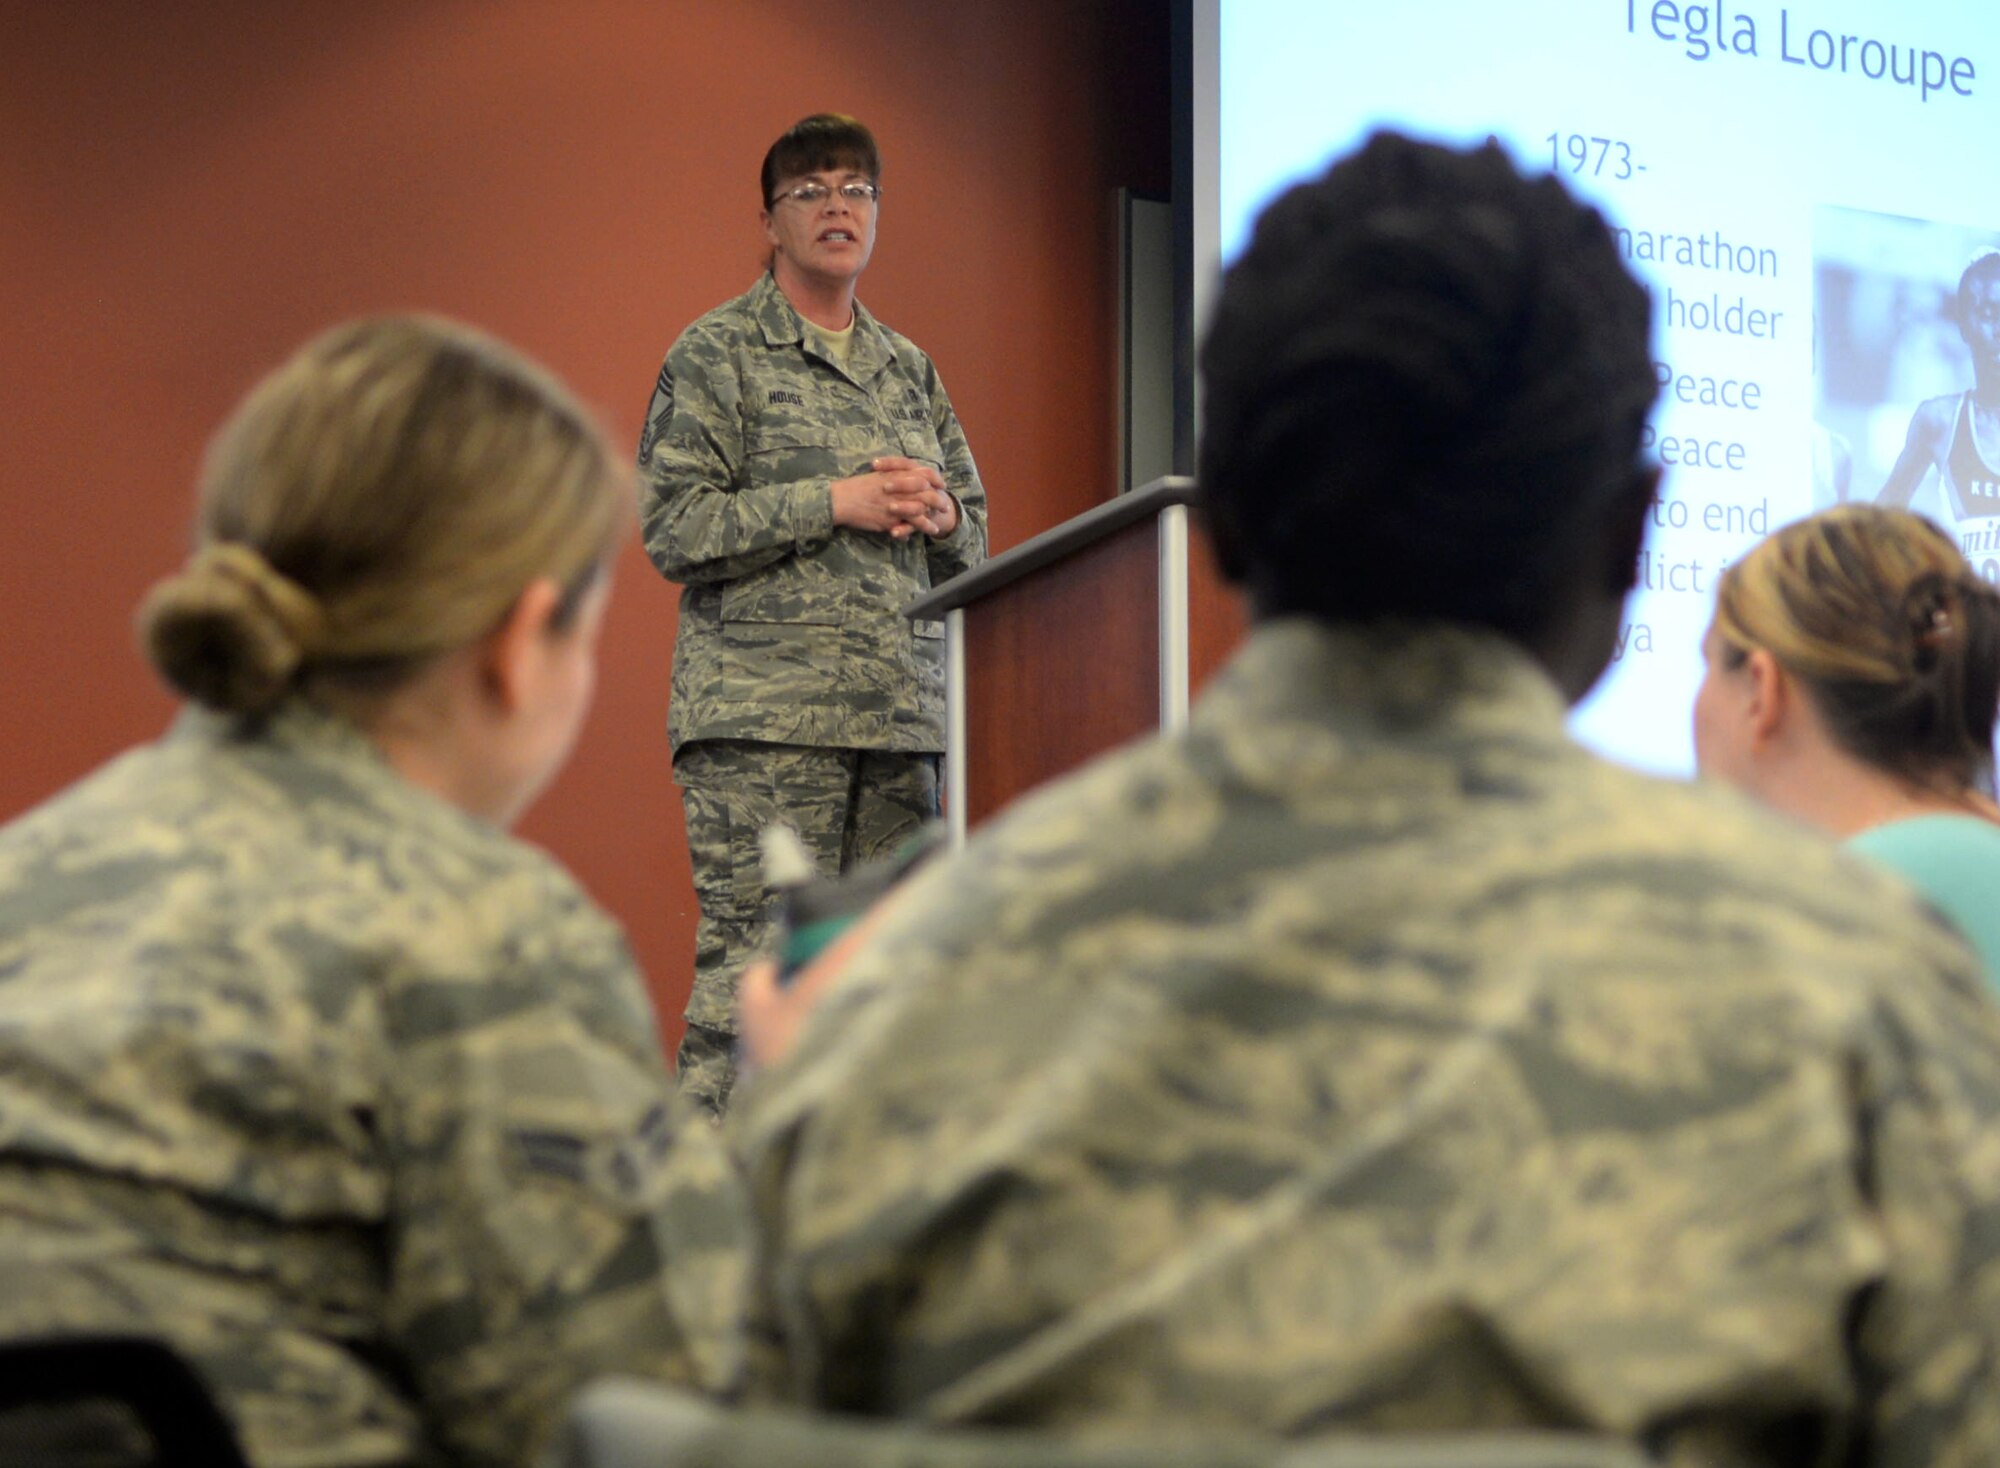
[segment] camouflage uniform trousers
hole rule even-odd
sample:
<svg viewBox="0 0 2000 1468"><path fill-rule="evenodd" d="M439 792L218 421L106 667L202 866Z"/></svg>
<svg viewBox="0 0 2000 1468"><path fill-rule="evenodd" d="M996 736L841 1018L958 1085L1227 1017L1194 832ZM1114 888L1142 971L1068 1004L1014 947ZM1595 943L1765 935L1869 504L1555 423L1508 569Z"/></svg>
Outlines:
<svg viewBox="0 0 2000 1468"><path fill-rule="evenodd" d="M700 912L696 933L695 977L677 1062L681 1089L694 1101L719 1115L735 1082L735 993L738 974L766 945L771 896L762 878L759 833L778 820L796 830L822 872L842 871L893 851L940 811L937 754L806 746L743 740L700 740L684 745L674 759L675 779L681 789L687 838Z"/></svg>

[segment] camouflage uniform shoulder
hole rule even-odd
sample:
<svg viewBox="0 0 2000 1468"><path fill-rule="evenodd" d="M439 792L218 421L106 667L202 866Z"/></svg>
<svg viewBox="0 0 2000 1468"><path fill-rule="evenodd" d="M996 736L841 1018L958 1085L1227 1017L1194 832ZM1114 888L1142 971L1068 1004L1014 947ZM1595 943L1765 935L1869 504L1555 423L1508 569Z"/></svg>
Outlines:
<svg viewBox="0 0 2000 1468"><path fill-rule="evenodd" d="M331 882L352 880L347 853L368 852L377 870L387 929L404 955L399 966L433 999L449 987L458 1024L471 1025L556 1002L576 1013L598 1043L613 1043L644 1069L659 1069L654 1021L622 928L551 854L410 783L389 766L372 745L341 721L294 706L269 727L249 757L268 763L312 826L308 839L329 856ZM313 780L325 780L338 796L321 802L298 801Z"/></svg>
<svg viewBox="0 0 2000 1468"><path fill-rule="evenodd" d="M717 305L690 323L676 340L675 351L694 342L732 348L741 343L774 344L800 341L804 333L796 314L767 272L743 294Z"/></svg>
<svg viewBox="0 0 2000 1468"><path fill-rule="evenodd" d="M858 332L865 331L876 337L880 349L884 355L896 361L903 370L918 380L935 384L937 371L928 353L909 338L882 322L859 301L854 304Z"/></svg>
<svg viewBox="0 0 2000 1468"><path fill-rule="evenodd" d="M1547 678L1512 644L1476 636L1400 640L1390 656L1314 628L1261 630L1203 696L1189 731L1138 740L1025 797L973 835L963 852L922 874L809 1026L796 1072L802 1080L816 1054L838 1059L839 1073L799 1089L801 1117L871 1064L853 1018L889 995L918 996L942 973L993 965L1004 951L1076 949L1088 931L1181 933L1212 920L1225 930L1257 908L1352 906L1360 924L1371 902L1404 915L1396 942L1419 942L1426 911L1441 929L1499 913L1512 941L1547 941L1584 975L1586 950L1625 964L1640 931L1661 935L1651 965L1696 964L1700 930L1723 930L1740 972L1689 975L1733 988L1721 1006L1733 1012L1778 1004L1833 1043L1891 1010L1911 1009L1917 1027L1936 1030L1951 1015L2000 1040L1976 961L1958 937L1903 883L1722 788L1659 779L1598 758L1567 737L1562 702ZM1562 930L1529 915L1545 903L1571 914ZM1472 963L1479 941L1454 937Z"/></svg>
<svg viewBox="0 0 2000 1468"><path fill-rule="evenodd" d="M1020 803L907 887L733 1125L761 1207L774 1211L785 1386L831 1406L896 1407L940 1421L1311 1427L1527 1421L1559 1400L1568 1419L1630 1432L1707 1417L1727 1449L1803 1401L1835 1423L1865 1412L1895 1461L1992 1462L2000 1268L2000 1021L1970 953L1892 882L1721 791L1675 785L1609 765L1568 740L1557 692L1518 649L1465 633L1368 634L1263 627L1210 690L1188 731L1131 745ZM1855 1380L1888 1382L1878 1402L1856 1408Z"/></svg>
<svg viewBox="0 0 2000 1468"><path fill-rule="evenodd" d="M637 986L622 931L555 859L403 779L365 736L344 721L296 699L254 725L189 710L159 742L128 752L0 831L0 901L36 906L15 930L33 932L37 920L67 923L57 906L139 891L184 869L203 883L201 905L261 910L256 930L315 931L382 973L463 972L467 995L477 992L494 954L569 954L566 964L616 978L614 990ZM43 879L58 864L73 874L65 883ZM197 921L203 906L190 904L186 920Z"/></svg>
<svg viewBox="0 0 2000 1468"><path fill-rule="evenodd" d="M708 407L695 413L721 411L732 415L744 411L741 376L769 347L801 343L804 332L794 312L767 274L742 295L718 305L687 325L670 346L656 381L639 450L640 466L651 473L654 445L665 433L689 381L701 384L695 399L707 401Z"/></svg>
<svg viewBox="0 0 2000 1468"><path fill-rule="evenodd" d="M803 342L806 332L799 315L767 272L746 292L709 310L684 329L671 352L684 356L693 350L734 352L746 345L762 348ZM911 339L882 322L858 299L854 304L856 334L871 339L876 354L893 361L921 382L935 378L936 370L928 354Z"/></svg>

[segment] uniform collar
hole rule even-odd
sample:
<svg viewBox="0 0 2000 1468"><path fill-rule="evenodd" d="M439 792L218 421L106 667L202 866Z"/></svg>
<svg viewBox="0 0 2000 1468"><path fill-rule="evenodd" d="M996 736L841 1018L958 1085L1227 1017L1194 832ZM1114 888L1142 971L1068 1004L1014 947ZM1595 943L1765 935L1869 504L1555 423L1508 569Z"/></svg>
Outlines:
<svg viewBox="0 0 2000 1468"><path fill-rule="evenodd" d="M866 382L886 365L891 355L884 331L857 298L854 303L854 333L846 367L822 351L818 342L808 334L802 319L767 270L751 292L750 308L768 347L796 345L813 358L849 375L857 383Z"/></svg>
<svg viewBox="0 0 2000 1468"><path fill-rule="evenodd" d="M401 775L378 744L348 720L315 704L303 694L293 694L263 714L220 714L187 703L168 731L167 742L189 742L261 756L277 753L288 769L288 781L297 794L327 798L339 804L366 804L389 819L432 830L470 830L494 833L493 825Z"/></svg>
<svg viewBox="0 0 2000 1468"><path fill-rule="evenodd" d="M294 694L279 701L272 709L256 714L224 714L191 703L185 704L173 724L172 738L198 739L217 744L252 738L298 750L324 750L346 758L388 766L373 742L350 721L326 710L302 695Z"/></svg>
<svg viewBox="0 0 2000 1468"><path fill-rule="evenodd" d="M1496 633L1472 627L1438 623L1328 624L1309 617L1282 617L1262 622L1202 697L1195 720L1254 726L1306 723L1332 728L1355 738L1393 740L1447 727L1456 733L1565 742L1566 704L1549 675L1520 645Z"/></svg>
<svg viewBox="0 0 2000 1468"><path fill-rule="evenodd" d="M301 768L310 768L355 793L366 792L373 803L407 808L411 803L457 813L459 819L473 819L436 795L411 783L393 768L378 745L350 721L325 709L296 693L259 715L226 715L188 704L176 719L167 738L171 741L195 741L221 747L254 747L279 751Z"/></svg>

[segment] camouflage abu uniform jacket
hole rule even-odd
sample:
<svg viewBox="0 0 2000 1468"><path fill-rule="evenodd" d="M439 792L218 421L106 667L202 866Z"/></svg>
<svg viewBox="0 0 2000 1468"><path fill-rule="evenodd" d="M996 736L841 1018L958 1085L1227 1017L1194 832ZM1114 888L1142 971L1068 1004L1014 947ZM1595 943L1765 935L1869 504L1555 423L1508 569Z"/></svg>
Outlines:
<svg viewBox="0 0 2000 1468"><path fill-rule="evenodd" d="M435 1463L525 1464L579 1382L614 1369L712 1385L732 1375L719 1325L736 1311L736 1188L705 1122L680 1129L650 1012L620 934L551 860L402 781L352 728L295 703L253 736L191 714L161 743L129 754L0 831L0 1337L73 1329L136 1329L172 1338L218 1391L257 1466Z"/></svg>
<svg viewBox="0 0 2000 1468"><path fill-rule="evenodd" d="M1287 620L1263 627L1201 700L1190 730L1118 753L1026 800L913 882L780 1069L745 1083L733 1119L774 1259L760 1273L777 1354L760 1367L766 1392L865 1413L1091 1434L1584 1425L1651 1440L1675 1463L1982 1466L2000 1462L2000 1025L1971 956L1897 884L1717 790L1665 784L1597 760L1567 740L1557 693L1516 648L1466 632L1366 635Z"/></svg>
<svg viewBox="0 0 2000 1468"><path fill-rule="evenodd" d="M672 748L695 739L722 738L918 752L943 749L943 648L940 622L911 623L900 610L912 597L984 559L987 503L966 440L933 365L913 343L884 327L857 303L850 361L844 369L817 345L768 273L748 293L695 321L675 343L660 373L640 450L642 528L647 552L666 578L682 584L669 727ZM893 453L937 466L962 512L954 533L937 541L834 528L829 485Z"/></svg>

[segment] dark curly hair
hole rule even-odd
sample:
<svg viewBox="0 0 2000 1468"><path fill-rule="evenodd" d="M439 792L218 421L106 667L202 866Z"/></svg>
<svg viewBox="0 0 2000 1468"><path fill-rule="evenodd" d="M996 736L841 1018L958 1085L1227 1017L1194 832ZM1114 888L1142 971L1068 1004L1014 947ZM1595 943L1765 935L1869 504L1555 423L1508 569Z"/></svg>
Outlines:
<svg viewBox="0 0 2000 1468"><path fill-rule="evenodd" d="M1653 482L1639 458L1641 432L1657 389L1649 354L1649 295L1625 268L1606 222L1553 177L1523 177L1496 142L1464 151L1379 132L1356 153L1280 197L1262 213L1246 251L1228 272L1201 352L1204 422L1198 470L1204 512L1225 571L1248 587L1259 615L1306 613L1326 620L1427 619L1484 625L1531 644L1559 614L1559 598L1604 545L1604 512L1619 507L1635 522Z"/></svg>

